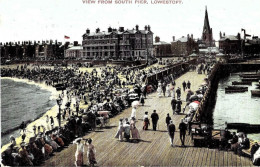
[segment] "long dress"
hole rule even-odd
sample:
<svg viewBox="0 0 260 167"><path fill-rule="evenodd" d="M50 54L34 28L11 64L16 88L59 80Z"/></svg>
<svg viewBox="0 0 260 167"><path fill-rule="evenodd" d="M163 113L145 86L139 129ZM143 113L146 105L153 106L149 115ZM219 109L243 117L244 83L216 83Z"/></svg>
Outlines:
<svg viewBox="0 0 260 167"><path fill-rule="evenodd" d="M77 149L75 155L75 160L76 158L75 162L75 165L78 166L83 166L83 160L84 146L82 143L72 142L75 144L77 144Z"/></svg>
<svg viewBox="0 0 260 167"><path fill-rule="evenodd" d="M119 122L119 125L118 130L115 136L115 138L119 138L120 141L124 140L123 139L123 130L124 132L123 123L121 122Z"/></svg>
<svg viewBox="0 0 260 167"><path fill-rule="evenodd" d="M140 135L138 130L135 125L135 123L136 122L132 121L130 127L131 131L132 139L136 139L139 140L140 139Z"/></svg>
<svg viewBox="0 0 260 167"><path fill-rule="evenodd" d="M134 107L133 106L131 114L131 118L137 119L136 118L136 108Z"/></svg>
<svg viewBox="0 0 260 167"><path fill-rule="evenodd" d="M166 95L167 97L171 97L170 87L169 83L166 88Z"/></svg>
<svg viewBox="0 0 260 167"><path fill-rule="evenodd" d="M157 90L158 94L159 97L163 96L161 95L162 91L162 86L160 82L158 85L158 86Z"/></svg>
<svg viewBox="0 0 260 167"><path fill-rule="evenodd" d="M95 149L93 145L92 144L88 144L88 150L87 154L90 165L98 163L96 162L95 153Z"/></svg>
<svg viewBox="0 0 260 167"><path fill-rule="evenodd" d="M125 124L123 125L124 129L124 136L128 141L130 138L130 125L129 124Z"/></svg>

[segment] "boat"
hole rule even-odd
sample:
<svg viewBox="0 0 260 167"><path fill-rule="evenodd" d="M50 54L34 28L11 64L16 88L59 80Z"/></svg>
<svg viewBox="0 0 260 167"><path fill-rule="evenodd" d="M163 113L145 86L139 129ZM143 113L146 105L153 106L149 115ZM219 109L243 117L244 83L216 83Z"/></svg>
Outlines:
<svg viewBox="0 0 260 167"><path fill-rule="evenodd" d="M251 95L254 96L259 96L260 98L260 90L251 90Z"/></svg>
<svg viewBox="0 0 260 167"><path fill-rule="evenodd" d="M248 87L244 87L232 86L227 86L229 87L225 88L225 93L235 93L244 92L248 91Z"/></svg>
<svg viewBox="0 0 260 167"><path fill-rule="evenodd" d="M240 132L251 133L260 133L260 124L256 124L242 123L227 123L227 129L236 129Z"/></svg>
<svg viewBox="0 0 260 167"><path fill-rule="evenodd" d="M258 78L242 78L242 81L258 81L260 79Z"/></svg>
<svg viewBox="0 0 260 167"><path fill-rule="evenodd" d="M238 76L245 78L260 78L260 74L253 74L251 75L241 74Z"/></svg>
<svg viewBox="0 0 260 167"><path fill-rule="evenodd" d="M235 81L231 83L233 84L231 85L252 85L252 82L250 81L246 81L238 82L240 81Z"/></svg>

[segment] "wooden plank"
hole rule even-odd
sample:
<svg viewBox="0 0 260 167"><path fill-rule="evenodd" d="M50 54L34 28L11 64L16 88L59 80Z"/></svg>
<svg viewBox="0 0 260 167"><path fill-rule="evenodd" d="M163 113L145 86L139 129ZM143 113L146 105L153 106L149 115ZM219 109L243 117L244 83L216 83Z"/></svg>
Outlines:
<svg viewBox="0 0 260 167"><path fill-rule="evenodd" d="M214 166L220 166L219 163L219 159L220 151L217 149L215 149L215 157Z"/></svg>
<svg viewBox="0 0 260 167"><path fill-rule="evenodd" d="M224 163L225 158L224 153L224 151L219 151L218 164L220 166L225 166Z"/></svg>
<svg viewBox="0 0 260 167"><path fill-rule="evenodd" d="M232 156L233 152L228 152L227 154L228 162L228 166L232 166L233 165L232 160Z"/></svg>
<svg viewBox="0 0 260 167"><path fill-rule="evenodd" d="M201 166L206 166L207 159L208 153L208 148L203 148L204 151L202 155L201 154L202 158L202 159L200 163L202 163L198 165Z"/></svg>
<svg viewBox="0 0 260 167"><path fill-rule="evenodd" d="M206 164L206 166L211 166L210 161L211 163L212 151L211 149L208 149L208 154Z"/></svg>
<svg viewBox="0 0 260 167"><path fill-rule="evenodd" d="M237 166L237 154L236 156L233 152L231 155L232 159L232 166Z"/></svg>
<svg viewBox="0 0 260 167"><path fill-rule="evenodd" d="M210 166L214 166L216 153L215 149L212 149L212 153L211 158Z"/></svg>
<svg viewBox="0 0 260 167"><path fill-rule="evenodd" d="M199 166L198 163L199 162L201 162L202 156L204 152L203 153L203 148L197 148L196 155L194 159L192 164L190 165L195 166Z"/></svg>

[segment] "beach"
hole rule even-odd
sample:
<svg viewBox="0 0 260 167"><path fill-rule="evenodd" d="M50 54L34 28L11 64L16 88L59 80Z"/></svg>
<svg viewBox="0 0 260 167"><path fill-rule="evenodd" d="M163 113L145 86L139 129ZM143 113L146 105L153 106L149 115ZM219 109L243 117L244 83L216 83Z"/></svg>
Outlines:
<svg viewBox="0 0 260 167"><path fill-rule="evenodd" d="M44 113L41 117L34 120L27 125L26 130L26 135L25 142L28 143L30 138L34 136L33 130L33 126L35 126L37 127L41 125L47 128L45 129L48 130L46 120L46 115L54 117L56 117L56 116L58 112L58 106L56 103L53 107ZM23 79L7 77L3 77L0 79L7 79L12 80L16 82L24 82L24 83L38 86L41 89L47 90L47 91L51 92L50 100L54 100L58 98L59 94L62 91L56 91L56 89L54 87L46 85L47 84L41 83L37 83L33 81L27 79ZM22 139L20 135L16 140L17 145L19 148L19 146L22 141ZM1 148L1 152L5 151L10 144L11 143L8 143ZM54 119L54 127L59 125L57 119ZM64 99L64 102L62 106L63 107L66 102ZM42 128L41 129L42 131Z"/></svg>

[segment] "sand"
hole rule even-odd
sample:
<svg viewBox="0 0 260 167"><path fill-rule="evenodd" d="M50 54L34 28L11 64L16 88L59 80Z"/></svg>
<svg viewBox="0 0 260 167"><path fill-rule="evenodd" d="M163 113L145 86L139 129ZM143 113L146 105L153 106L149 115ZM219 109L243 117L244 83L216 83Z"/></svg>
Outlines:
<svg viewBox="0 0 260 167"><path fill-rule="evenodd" d="M34 136L33 127L35 125L37 127L42 125L43 126L47 129L45 130L50 130L50 119L49 121L49 125L47 125L46 120L46 115L50 116L48 117L52 116L54 119L54 127L58 126L58 122L56 118L53 117L56 117L58 113L58 105L56 104L49 110L39 118L28 124L26 128L26 137L25 142L28 143L30 138ZM1 77L5 79L10 79L17 82L24 82L28 84L32 84L38 86L42 89L48 90L48 91L52 92L52 94L50 98L51 100L56 99L58 98L61 91L56 91L56 89L54 87L46 85L47 84L41 83L37 83L33 81L31 81L27 79L22 79L7 77ZM20 144L22 141L21 135L20 137L16 138L17 147L20 147ZM64 97L63 102L63 103L61 106L62 109L65 108L65 104L67 103L67 98ZM10 144L10 143L5 145L1 148L1 152L2 152L7 149L7 148ZM72 102L76 100L74 98ZM42 131L43 131L42 127L41 130ZM38 134L38 131L37 132ZM22 133L21 134L22 136Z"/></svg>

